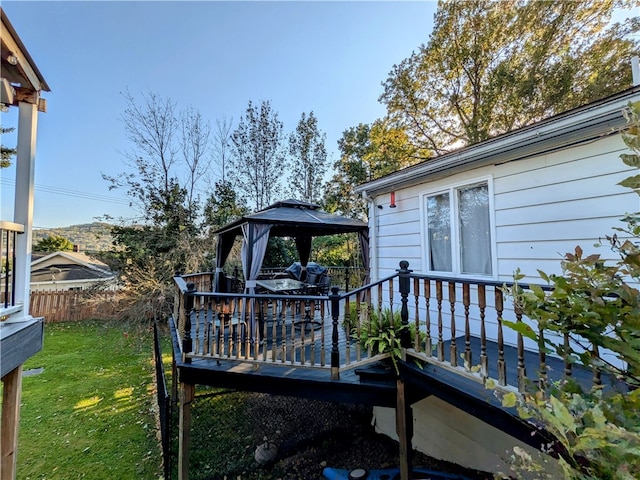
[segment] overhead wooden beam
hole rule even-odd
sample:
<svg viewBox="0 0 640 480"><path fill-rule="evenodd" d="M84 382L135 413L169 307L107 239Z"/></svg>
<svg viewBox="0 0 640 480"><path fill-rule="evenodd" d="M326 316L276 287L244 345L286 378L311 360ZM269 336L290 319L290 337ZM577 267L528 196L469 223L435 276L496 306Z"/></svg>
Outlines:
<svg viewBox="0 0 640 480"><path fill-rule="evenodd" d="M46 113L47 107L45 99L41 98L39 92L26 88L18 87L14 87L15 94L12 106L19 106L19 103L22 102L32 104L37 106L37 110L40 112Z"/></svg>
<svg viewBox="0 0 640 480"><path fill-rule="evenodd" d="M12 26L8 21L3 12L2 19L2 27L0 34L2 45L2 49L11 53L15 59L11 64L15 66L30 84L31 85L20 85L23 87L30 87L34 90L39 91L49 91L49 88L34 64L28 52L20 40Z"/></svg>

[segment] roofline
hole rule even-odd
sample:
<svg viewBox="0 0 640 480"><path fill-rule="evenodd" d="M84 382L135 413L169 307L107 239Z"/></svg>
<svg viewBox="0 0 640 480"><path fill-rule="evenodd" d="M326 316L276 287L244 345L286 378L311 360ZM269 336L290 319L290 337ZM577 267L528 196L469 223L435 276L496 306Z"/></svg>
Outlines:
<svg viewBox="0 0 640 480"><path fill-rule="evenodd" d="M294 222L284 220L280 221L262 221L257 215L279 208L299 208L297 207L270 207L246 215L233 222L222 227L211 233L215 235L221 235L228 234L239 229L242 225L251 223L260 224L268 224L272 227L289 226ZM357 219L353 219L348 217L343 217L351 222L359 222L363 225L340 225L335 228L345 230L344 233L353 233L368 229L367 223ZM328 224L319 224L311 222L295 222L296 227L324 229L322 228L332 229ZM319 211L316 209L309 209L311 214ZM329 212L320 211L326 215ZM302 208L301 210L306 210Z"/></svg>
<svg viewBox="0 0 640 480"><path fill-rule="evenodd" d="M30 282L30 285L42 285L65 284L69 284L80 283L93 282L97 283L100 282L104 282L117 279L115 275L110 277L98 278L89 279L89 278L84 279L66 280L41 281L37 281Z"/></svg>
<svg viewBox="0 0 640 480"><path fill-rule="evenodd" d="M611 96L554 116L533 124L440 156L403 169L383 177L357 186L355 192L375 195L421 183L427 179L436 179L470 169L492 164L500 164L521 159L614 134L627 123L621 111L632 101L640 101L640 85Z"/></svg>
<svg viewBox="0 0 640 480"><path fill-rule="evenodd" d="M110 270L106 270L97 266L83 261L77 258L68 255L67 252L61 251L56 251L35 260L31 261L31 267L38 264L43 262L57 255L60 255L68 259L81 266L84 266L93 270L94 270L109 274L116 274Z"/></svg>
<svg viewBox="0 0 640 480"><path fill-rule="evenodd" d="M40 84L40 90L47 92L51 91L44 77L38 68L35 62L29 53L26 47L20 38L20 37L11 23L7 15L2 7L0 7L0 14L1 20L9 34L15 42L18 47L21 51L21 53L28 65L36 76Z"/></svg>

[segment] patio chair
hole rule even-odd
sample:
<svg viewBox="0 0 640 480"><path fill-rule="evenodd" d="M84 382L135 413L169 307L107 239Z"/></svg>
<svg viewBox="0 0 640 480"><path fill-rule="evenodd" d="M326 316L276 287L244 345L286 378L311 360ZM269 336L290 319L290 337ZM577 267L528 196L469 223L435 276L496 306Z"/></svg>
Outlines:
<svg viewBox="0 0 640 480"><path fill-rule="evenodd" d="M326 275L322 275L317 284L319 295L328 295L330 290L331 284L331 278L330 276L325 274Z"/></svg>

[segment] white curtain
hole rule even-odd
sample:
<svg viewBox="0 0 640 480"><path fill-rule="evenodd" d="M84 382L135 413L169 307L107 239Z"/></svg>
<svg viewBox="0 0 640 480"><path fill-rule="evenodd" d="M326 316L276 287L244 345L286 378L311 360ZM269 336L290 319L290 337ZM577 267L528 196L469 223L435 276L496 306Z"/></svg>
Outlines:
<svg viewBox="0 0 640 480"><path fill-rule="evenodd" d="M251 294L255 292L256 280L261 268L266 251L271 225L253 224L244 224L242 227L243 239L241 256L242 260L243 273L245 278L245 293ZM258 332L255 319L254 302L250 300L246 300L249 304L250 337L252 341L256 338L260 337L260 333ZM245 317L244 304L241 318Z"/></svg>
<svg viewBox="0 0 640 480"><path fill-rule="evenodd" d="M438 195L427 197L428 235L429 261L429 268L434 271L451 272L452 268L451 241L451 219L450 198L448 193L444 193Z"/></svg>
<svg viewBox="0 0 640 480"><path fill-rule="evenodd" d="M245 279L245 293L253 293L255 290L255 281L260 271L266 251L271 225L263 224L244 224L242 227L243 238L242 251L242 262L243 272Z"/></svg>
<svg viewBox="0 0 640 480"><path fill-rule="evenodd" d="M460 230L461 273L490 275L492 271L489 201L488 188L486 184L482 184L458 190L458 202Z"/></svg>

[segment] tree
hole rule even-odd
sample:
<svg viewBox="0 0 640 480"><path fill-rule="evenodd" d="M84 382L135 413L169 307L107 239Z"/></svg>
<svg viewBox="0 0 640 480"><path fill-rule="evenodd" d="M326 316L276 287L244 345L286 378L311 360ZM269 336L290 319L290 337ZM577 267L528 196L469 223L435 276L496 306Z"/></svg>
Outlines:
<svg viewBox="0 0 640 480"><path fill-rule="evenodd" d="M129 305L127 314L134 318L147 318L170 311L170 297L171 279L177 272L196 271L207 263L205 240L200 234L199 225L202 215L198 194L199 184L207 167L210 126L197 111L191 108L178 112L175 102L152 93L142 95L142 101L138 102L128 92L124 94L127 106L122 117L125 133L134 148L124 155L130 171L114 176L102 175L110 184L110 188L124 188L141 215L142 225L132 226L118 226L113 229L115 252L121 265L121 281L128 287L125 291Z"/></svg>
<svg viewBox="0 0 640 480"><path fill-rule="evenodd" d="M359 124L344 131L342 138L337 141L342 156L334 165L336 172L328 186L324 201L325 208L331 212L338 212L346 216L363 219L367 218L366 204L363 199L352 192L355 185L376 179L417 162L427 157L429 153L414 146L409 142L406 133L401 129L391 126L387 120L376 120L373 124Z"/></svg>
<svg viewBox="0 0 640 480"><path fill-rule="evenodd" d="M186 185L188 212L193 215L197 210L196 203L198 202L197 185L200 180L209 168L209 164L206 158L209 152L209 140L211 132L210 123L204 119L200 113L191 107L189 107L181 114L181 144L184 162L187 167L187 178ZM197 218L190 218L191 222L195 222Z"/></svg>
<svg viewBox="0 0 640 480"><path fill-rule="evenodd" d="M0 145L0 168L8 168L11 164L10 160L16 154L17 150L14 148L9 148L4 145ZM16 128L4 128L0 127L0 132L3 136L6 134L13 132Z"/></svg>
<svg viewBox="0 0 640 480"><path fill-rule="evenodd" d="M214 131L213 146L214 160L218 167L220 172L220 177L222 182L227 182L227 177L226 173L228 164L230 160L232 118L223 117L220 119L216 119L216 126Z"/></svg>
<svg viewBox="0 0 640 480"><path fill-rule="evenodd" d="M72 242L66 238L62 236L55 235L51 235L42 239L33 246L34 251L43 252L71 251L72 251L74 246Z"/></svg>
<svg viewBox="0 0 640 480"><path fill-rule="evenodd" d="M295 131L289 135L289 153L291 157L291 175L296 181L291 183L291 192L293 197L312 203L319 203L321 196L322 181L326 170L327 156L325 145L326 135L319 131L316 118L312 110L308 116L303 111Z"/></svg>
<svg viewBox="0 0 640 480"><path fill-rule="evenodd" d="M284 148L283 124L273 110L269 101L262 101L258 108L250 101L244 115L232 135L232 153L231 170L229 174L233 184L238 188L240 194L250 201L256 211L262 209L270 204L280 189L280 180L287 165Z"/></svg>
<svg viewBox="0 0 640 480"><path fill-rule="evenodd" d="M380 98L387 108L388 115L395 125L406 130L412 143L440 154L452 148L475 143L616 92L631 85L629 59L639 43L628 35L639 30L640 24L637 18L620 25L608 26L614 9L633 5L629 0L585 0L581 1L533 0L455 0L439 2L433 30L428 43L392 69L387 80L383 83L384 91Z"/></svg>
<svg viewBox="0 0 640 480"><path fill-rule="evenodd" d="M227 182L221 180L216 182L212 194L210 195L204 208L205 223L215 229L220 228L225 225L240 218L248 212L248 209L240 197L239 198L232 186Z"/></svg>

